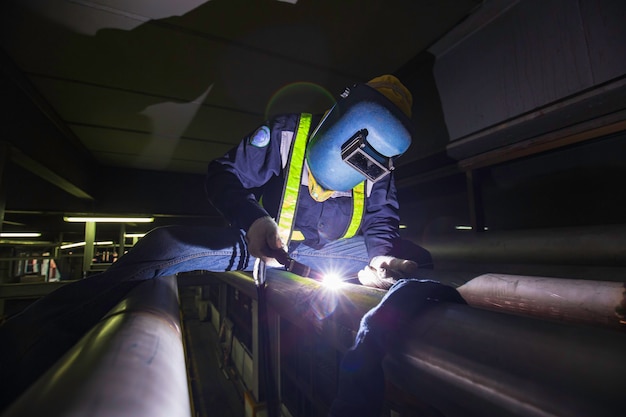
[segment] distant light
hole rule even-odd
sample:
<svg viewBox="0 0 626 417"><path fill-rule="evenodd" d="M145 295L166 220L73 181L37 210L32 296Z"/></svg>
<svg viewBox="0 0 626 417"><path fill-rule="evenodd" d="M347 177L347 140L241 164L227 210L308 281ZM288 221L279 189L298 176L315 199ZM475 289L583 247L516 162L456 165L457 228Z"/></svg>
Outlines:
<svg viewBox="0 0 626 417"><path fill-rule="evenodd" d="M69 222L84 222L107 223L148 223L154 221L154 217L88 217L72 216L64 217L64 221Z"/></svg>
<svg viewBox="0 0 626 417"><path fill-rule="evenodd" d="M399 229L406 229L407 227L407 225L401 224L399 225Z"/></svg>
<svg viewBox="0 0 626 417"><path fill-rule="evenodd" d="M130 238L141 238L145 236L147 234L145 233L125 233L125 237Z"/></svg>
<svg viewBox="0 0 626 417"><path fill-rule="evenodd" d="M18 238L18 237L22 238L27 238L40 237L42 234L38 232L0 232L0 237L11 238Z"/></svg>
<svg viewBox="0 0 626 417"><path fill-rule="evenodd" d="M62 245L61 244L60 249L67 249L72 248L85 246L86 242L82 241L84 242L79 242ZM99 242L94 242L94 245L112 245L114 241L101 241Z"/></svg>
<svg viewBox="0 0 626 417"><path fill-rule="evenodd" d="M77 242L75 243L68 244L62 245L61 244L60 249L66 249L78 247L83 246L87 243L83 242Z"/></svg>
<svg viewBox="0 0 626 417"><path fill-rule="evenodd" d="M454 227L456 228L454 229L459 230L473 230L472 226L462 225L458 225ZM484 227L483 231L484 230L488 230L488 227Z"/></svg>

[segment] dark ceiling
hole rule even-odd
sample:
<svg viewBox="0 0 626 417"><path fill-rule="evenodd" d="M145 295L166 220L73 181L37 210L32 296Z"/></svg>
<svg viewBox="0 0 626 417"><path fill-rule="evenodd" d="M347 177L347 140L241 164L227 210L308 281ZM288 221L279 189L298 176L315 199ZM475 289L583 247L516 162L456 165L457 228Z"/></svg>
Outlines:
<svg viewBox="0 0 626 417"><path fill-rule="evenodd" d="M2 83L4 91L4 139L9 157L5 167L6 210L3 230L46 227L52 232L70 233L68 226L51 226L67 212L156 214L164 223L175 216L178 222L203 216L218 221L202 195L202 175L209 160L220 156L267 117L285 111L319 112L328 108L345 86L385 73L397 73L481 4L478 0L269 1L199 0L156 1L134 0L10 0L0 5Z"/></svg>

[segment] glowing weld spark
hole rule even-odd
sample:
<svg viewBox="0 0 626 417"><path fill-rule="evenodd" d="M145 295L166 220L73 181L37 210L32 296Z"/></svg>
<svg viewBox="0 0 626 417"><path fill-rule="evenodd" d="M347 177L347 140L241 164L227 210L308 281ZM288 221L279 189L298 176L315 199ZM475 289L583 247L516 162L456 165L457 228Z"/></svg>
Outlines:
<svg viewBox="0 0 626 417"><path fill-rule="evenodd" d="M341 276L339 274L335 273L325 273L324 276L322 283L326 288L331 289L337 289L343 286L345 283Z"/></svg>

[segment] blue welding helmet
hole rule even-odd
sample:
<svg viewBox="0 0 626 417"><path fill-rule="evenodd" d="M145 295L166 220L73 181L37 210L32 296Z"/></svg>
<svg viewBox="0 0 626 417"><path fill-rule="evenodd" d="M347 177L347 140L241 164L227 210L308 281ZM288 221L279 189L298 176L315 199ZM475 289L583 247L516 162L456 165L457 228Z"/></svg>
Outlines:
<svg viewBox="0 0 626 417"><path fill-rule="evenodd" d="M309 169L316 182L324 189L336 191L348 191L365 179L375 182L385 177L394 169L393 161L407 150L411 143L412 132L411 121L405 112L410 112L411 95L393 76L385 76L390 77L408 94L408 104L394 99L382 89L374 88L375 84L358 84L349 88L342 94L341 98L328 112L312 134L307 149L306 158Z"/></svg>

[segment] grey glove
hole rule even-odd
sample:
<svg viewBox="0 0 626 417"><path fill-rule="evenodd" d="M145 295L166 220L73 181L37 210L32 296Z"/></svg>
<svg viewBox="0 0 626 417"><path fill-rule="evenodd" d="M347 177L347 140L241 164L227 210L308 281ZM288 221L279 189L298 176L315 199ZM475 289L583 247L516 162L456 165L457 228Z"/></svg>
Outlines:
<svg viewBox="0 0 626 417"><path fill-rule="evenodd" d="M397 258L390 256L375 256L370 260L369 265L358 273L359 282L363 285L376 288L385 289L389 289L398 279L405 278L410 278L417 271L418 267L417 263L413 261Z"/></svg>
<svg viewBox="0 0 626 417"><path fill-rule="evenodd" d="M258 219L251 225L246 235L246 240L248 244L248 250L251 255L262 260L271 266L277 266L279 265L275 258L278 252L285 248L280 238L276 222L270 216L266 216Z"/></svg>

